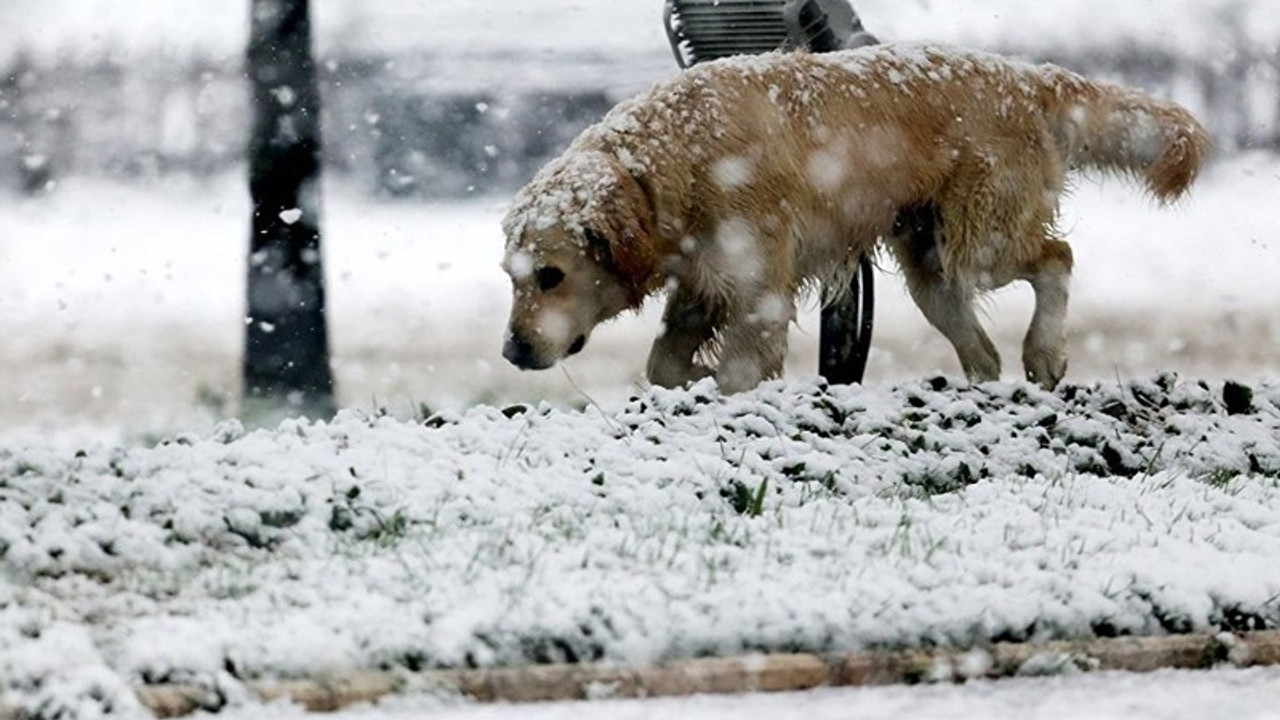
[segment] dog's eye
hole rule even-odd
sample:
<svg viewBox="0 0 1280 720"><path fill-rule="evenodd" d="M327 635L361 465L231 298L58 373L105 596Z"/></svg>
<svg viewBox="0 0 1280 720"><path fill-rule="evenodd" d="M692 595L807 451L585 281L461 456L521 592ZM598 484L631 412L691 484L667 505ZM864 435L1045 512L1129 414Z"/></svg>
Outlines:
<svg viewBox="0 0 1280 720"><path fill-rule="evenodd" d="M558 268L549 266L539 269L536 273L536 279L538 286L541 291L547 291L553 289L561 284L565 277L565 273Z"/></svg>

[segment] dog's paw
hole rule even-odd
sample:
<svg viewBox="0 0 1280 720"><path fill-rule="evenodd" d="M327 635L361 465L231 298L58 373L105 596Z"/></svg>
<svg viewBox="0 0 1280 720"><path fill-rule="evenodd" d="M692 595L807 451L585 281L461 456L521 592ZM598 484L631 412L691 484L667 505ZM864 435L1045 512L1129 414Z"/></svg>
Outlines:
<svg viewBox="0 0 1280 720"><path fill-rule="evenodd" d="M1064 353L1044 350L1025 353L1023 358L1027 381L1036 383L1047 390L1053 390L1065 375L1067 364L1067 359Z"/></svg>
<svg viewBox="0 0 1280 720"><path fill-rule="evenodd" d="M717 383L722 393L732 394L752 389L761 383L768 375L764 370L760 362L753 357L728 357L722 359L716 374Z"/></svg>
<svg viewBox="0 0 1280 720"><path fill-rule="evenodd" d="M714 374L713 370L706 366L698 363L653 363L646 374L650 382L655 385L668 388L678 388L691 384Z"/></svg>
<svg viewBox="0 0 1280 720"><path fill-rule="evenodd" d="M973 384L999 380L1001 373L1001 361L993 346L990 352L963 354L960 358L962 367L967 380Z"/></svg>

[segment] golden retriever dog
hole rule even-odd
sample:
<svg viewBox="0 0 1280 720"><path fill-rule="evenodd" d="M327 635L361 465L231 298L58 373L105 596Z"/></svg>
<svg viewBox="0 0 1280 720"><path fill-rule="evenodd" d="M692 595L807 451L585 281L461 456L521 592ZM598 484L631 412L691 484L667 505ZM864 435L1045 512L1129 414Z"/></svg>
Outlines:
<svg viewBox="0 0 1280 720"><path fill-rule="evenodd" d="M814 286L845 288L861 254L886 246L901 267L911 295L929 321L950 340L970 381L998 379L1000 358L974 312L974 295L1025 279L1035 290L1035 311L1022 349L1026 378L1052 389L1066 373L1065 318L1073 254L1054 226L1069 171L1092 168L1134 177L1162 202L1175 200L1192 184L1210 147L1207 133L1185 109L1122 87L1095 83L1053 65L1036 66L979 52L911 45L889 45L828 54L782 53L731 58L698 65L613 109L519 191L502 223L507 238L503 266L513 282L513 306L502 354L520 369L546 368L582 349L595 326L663 290L669 295L660 332L647 359L649 381L673 387L713 374L723 392L737 392L781 373L797 295ZM913 232L909 225L924 212L937 232Z"/></svg>

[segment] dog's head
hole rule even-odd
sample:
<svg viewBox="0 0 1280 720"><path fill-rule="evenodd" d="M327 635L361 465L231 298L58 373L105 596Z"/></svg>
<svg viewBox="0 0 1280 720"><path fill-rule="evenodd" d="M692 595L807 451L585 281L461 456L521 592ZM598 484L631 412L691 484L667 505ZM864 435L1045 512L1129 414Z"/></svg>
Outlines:
<svg viewBox="0 0 1280 720"><path fill-rule="evenodd" d="M652 289L657 261L654 243L652 206L640 185L613 156L602 152L572 150L542 170L518 195L503 221L507 242L502 266L512 280L513 304L503 349L504 358L521 369L545 369L582 349L596 325L628 309L637 308Z"/></svg>

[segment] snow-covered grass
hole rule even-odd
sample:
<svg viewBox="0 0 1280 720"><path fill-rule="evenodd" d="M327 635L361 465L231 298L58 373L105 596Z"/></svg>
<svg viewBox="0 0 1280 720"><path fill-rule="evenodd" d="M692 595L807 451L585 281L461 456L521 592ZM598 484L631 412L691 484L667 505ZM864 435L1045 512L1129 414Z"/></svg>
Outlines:
<svg viewBox="0 0 1280 720"><path fill-rule="evenodd" d="M882 390L785 381L723 399L710 381L682 391L650 390L615 412L518 405L441 413L414 422L350 411L328 424L286 423L277 429L248 432L228 421L210 435L177 435L149 448L33 442L0 450L0 672L11 702L44 718L134 707L130 688L140 683L182 682L221 687L231 698L240 679L321 675L343 669L482 666L599 660L632 662L755 651L837 650L1280 627L1280 385L1215 385L1163 375L1145 381L1065 387L1053 394L1010 382L963 389L938 378Z"/></svg>

